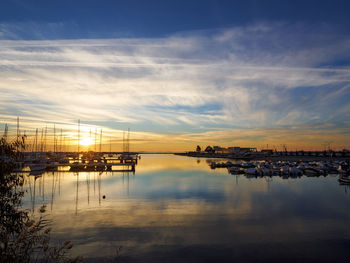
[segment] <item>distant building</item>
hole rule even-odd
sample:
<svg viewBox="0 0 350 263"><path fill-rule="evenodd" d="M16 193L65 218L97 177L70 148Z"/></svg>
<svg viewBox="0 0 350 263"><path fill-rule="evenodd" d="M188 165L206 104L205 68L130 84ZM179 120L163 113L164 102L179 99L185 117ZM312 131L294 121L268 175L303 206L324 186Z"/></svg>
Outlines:
<svg viewBox="0 0 350 263"><path fill-rule="evenodd" d="M213 149L215 153L228 153L228 149L227 149L223 147L218 146L214 146Z"/></svg>
<svg viewBox="0 0 350 263"><path fill-rule="evenodd" d="M240 154L242 154L252 152L257 152L257 149L255 148L250 148L234 147L229 147L228 150L229 153Z"/></svg>
<svg viewBox="0 0 350 263"><path fill-rule="evenodd" d="M240 152L240 147L228 147L228 152L231 153L236 153Z"/></svg>

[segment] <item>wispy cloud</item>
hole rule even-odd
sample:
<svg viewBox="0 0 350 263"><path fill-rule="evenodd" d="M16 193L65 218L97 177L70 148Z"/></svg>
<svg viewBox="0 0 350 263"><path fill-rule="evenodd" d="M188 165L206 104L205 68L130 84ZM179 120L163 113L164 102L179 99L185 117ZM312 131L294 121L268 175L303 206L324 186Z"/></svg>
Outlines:
<svg viewBox="0 0 350 263"><path fill-rule="evenodd" d="M78 118L94 124L117 130L130 126L135 130L158 134L175 132L186 134L204 132L231 130L283 128L301 125L318 125L324 123L345 123L350 115L348 103L350 96L350 67L343 67L350 64L350 36L338 34L333 27L326 27L315 30L304 25L260 24L237 28L191 32L158 39L105 39L24 41L10 36L11 28L1 24L2 38L8 38L0 41L0 115L5 116L19 116L36 120L74 123ZM8 118L3 117L3 122L8 122Z"/></svg>

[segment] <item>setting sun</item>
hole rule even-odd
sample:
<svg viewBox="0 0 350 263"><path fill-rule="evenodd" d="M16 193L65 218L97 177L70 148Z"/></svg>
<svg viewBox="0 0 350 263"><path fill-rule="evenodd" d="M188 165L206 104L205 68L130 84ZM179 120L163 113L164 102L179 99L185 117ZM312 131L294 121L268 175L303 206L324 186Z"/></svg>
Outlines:
<svg viewBox="0 0 350 263"><path fill-rule="evenodd" d="M80 140L80 145L87 146L91 145L95 142L89 138L84 138Z"/></svg>

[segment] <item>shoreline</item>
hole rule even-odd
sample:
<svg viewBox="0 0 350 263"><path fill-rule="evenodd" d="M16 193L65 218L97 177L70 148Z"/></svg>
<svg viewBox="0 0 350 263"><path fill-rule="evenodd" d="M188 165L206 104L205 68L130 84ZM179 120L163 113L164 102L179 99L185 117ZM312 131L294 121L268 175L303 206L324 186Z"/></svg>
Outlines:
<svg viewBox="0 0 350 263"><path fill-rule="evenodd" d="M278 161L350 161L350 156L335 156L331 157L327 156L289 156L285 155L277 156L260 156L238 157L234 157L227 154L200 153L186 152L185 152L183 153L174 153L174 155L185 156L199 158L217 158L221 159L238 160L242 160L246 161L255 160Z"/></svg>

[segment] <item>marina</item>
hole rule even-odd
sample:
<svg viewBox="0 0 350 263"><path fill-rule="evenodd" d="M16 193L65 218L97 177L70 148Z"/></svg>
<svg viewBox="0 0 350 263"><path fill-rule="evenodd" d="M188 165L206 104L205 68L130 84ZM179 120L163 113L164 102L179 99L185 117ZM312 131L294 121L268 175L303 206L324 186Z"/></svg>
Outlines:
<svg viewBox="0 0 350 263"><path fill-rule="evenodd" d="M350 242L350 1L310 0L259 1L255 0L105 1L44 1L2 0L0 11L0 263L236 263L348 263Z"/></svg>
<svg viewBox="0 0 350 263"><path fill-rule="evenodd" d="M62 129L60 130L60 134L56 134L56 124L53 125L51 143L49 143L47 138L50 137L47 127L41 129L41 137L38 128L35 129L35 132L30 140L25 131L21 131L19 117L17 117L16 134L14 141L13 143L9 138L8 124L5 124L4 133L1 139L3 144L11 143L15 144L18 155L15 159L15 166L14 171L19 173L28 172L31 174L39 175L46 171L73 171L77 172L82 171L110 171L114 170L134 172L138 161L141 156L137 153L130 152L130 128L127 132L123 132L122 152L112 152L111 147L111 137L109 140L109 152L102 152L103 133L101 128L98 134L96 127L94 135L94 140L92 140L92 132L90 127L89 137L81 138L81 124L79 119L77 125L77 138L75 142L77 149L76 151L63 151L66 147ZM7 162L11 161L5 153L1 153L0 157L2 161ZM90 146L83 151L81 144L87 144ZM91 150L93 144L95 151Z"/></svg>
<svg viewBox="0 0 350 263"><path fill-rule="evenodd" d="M124 132L120 152L112 151L110 142L108 151L102 151L102 130L95 132L95 140L90 140L90 147L81 148L81 124L78 120L77 139L73 145L74 151L63 151L64 140L56 136L56 125L53 130L53 146L45 142L45 130L41 139L37 130L29 141L17 124L17 135L13 142L9 142L6 129L1 141L3 146L11 144L16 148L15 155L8 155L2 146L1 163L15 165L12 174L23 180L19 187L23 193L22 207L35 219L44 214L52 223L53 231L51 237L54 242L69 240L75 245L71 249L72 256L84 255L84 262L109 262L115 260L122 262L213 262L227 262L238 261L253 262L257 253L265 262L287 257L292 262L300 260L299 253L303 253L303 262L328 262L322 260L330 253L337 262L345 262L348 253L344 246L350 236L348 228L350 194L349 159L345 156L334 156L319 152L318 156L297 155L235 147L235 156L220 152L172 153L167 154L130 152L130 131ZM276 247L283 243L285 248L279 248L276 255ZM245 249L248 244L252 253L247 253ZM244 150L245 158L238 158ZM296 252L290 251L289 247L294 247ZM190 254L182 253L189 250Z"/></svg>
<svg viewBox="0 0 350 263"><path fill-rule="evenodd" d="M105 262L115 259L115 247L121 247L120 260L127 262L140 262L144 261L161 262L165 260L172 262L200 262L209 261L228 262L238 260L243 257L247 263L253 261L258 253L261 260L270 261L283 257L293 261L299 261L301 252L307 258L306 262L327 262L327 255L332 254L332 261L347 262L347 250L346 243L350 235L348 227L350 196L350 186L338 181L340 175L330 174L319 176L265 176L231 173L225 168L210 169L211 159L203 158L198 159L174 155L146 154L139 159L135 173L111 171L72 172L46 171L40 177L26 176L24 187L25 192L24 205L35 215L40 214L39 210L45 205L46 215L53 219L53 236L54 240L70 239L75 245L72 251L73 255L83 254L86 262ZM191 250L190 254L178 252ZM225 159L218 163L227 163Z"/></svg>
<svg viewBox="0 0 350 263"><path fill-rule="evenodd" d="M110 171L118 169L124 171L134 171L138 161L140 159L140 155L136 153L98 153L96 154L91 152L89 153L85 153L79 154L79 158L76 158L76 154L68 153L61 153L58 155L54 155L51 153L45 154L41 153L35 156L40 156L34 159L31 154L24 154L24 161L17 162L16 172L25 172L54 171L104 171Z"/></svg>
<svg viewBox="0 0 350 263"><path fill-rule="evenodd" d="M221 162L216 162L214 161L210 163L211 169L222 168L227 168L228 172L235 174L243 174L257 176L281 176L285 178L291 177L292 178L300 177L304 175L307 176L327 176L328 174L335 175L339 175L340 178L344 178L350 175L350 161L312 161L308 162L299 160L298 162L280 161L275 162L271 161L240 162L239 161L232 163L231 161Z"/></svg>

